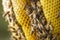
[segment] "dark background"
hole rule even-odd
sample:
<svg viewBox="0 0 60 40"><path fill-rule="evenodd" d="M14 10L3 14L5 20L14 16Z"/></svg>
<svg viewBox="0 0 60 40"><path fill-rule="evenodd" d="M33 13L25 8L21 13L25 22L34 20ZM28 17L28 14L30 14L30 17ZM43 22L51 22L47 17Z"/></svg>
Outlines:
<svg viewBox="0 0 60 40"><path fill-rule="evenodd" d="M3 13L2 2L2 0L0 0L0 40L10 40L10 32L8 30L8 23L6 22L5 21L3 17L2 18Z"/></svg>

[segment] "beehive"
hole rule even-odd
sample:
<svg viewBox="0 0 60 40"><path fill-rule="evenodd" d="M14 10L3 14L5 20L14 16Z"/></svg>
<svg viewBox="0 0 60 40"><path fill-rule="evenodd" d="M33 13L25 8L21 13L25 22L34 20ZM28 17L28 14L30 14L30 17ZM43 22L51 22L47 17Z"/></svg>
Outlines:
<svg viewBox="0 0 60 40"><path fill-rule="evenodd" d="M60 18L58 14L59 14L59 7L60 7L59 5L59 0L55 0L54 2L53 0L48 0L48 1L47 0L46 1L45 0L40 0L40 2L39 2L39 0L18 0L18 1L17 0L9 0L7 1L7 0L3 0L4 15L5 19L9 22L9 29L10 29L12 36L13 39L12 40L53 40L57 38L57 40L59 40L60 37L58 35L60 35L59 31L60 32L60 30L59 30L60 27L59 26L60 26L59 22L60 22ZM41 8L41 4L42 4L42 8ZM45 13L43 14L43 12ZM45 17L47 18L45 19ZM52 35L52 33L54 34ZM53 25L53 28L52 28ZM54 29L54 32L53 29ZM43 8L43 10L42 9ZM50 24L50 23L52 23ZM59 34L57 35L57 34ZM23 38L21 39L21 38ZM41 2L41 3L40 3ZM45 16L44 16L45 15ZM47 20L46 19L47 19ZM32 27L32 28L31 28ZM52 31L52 32L51 31Z"/></svg>

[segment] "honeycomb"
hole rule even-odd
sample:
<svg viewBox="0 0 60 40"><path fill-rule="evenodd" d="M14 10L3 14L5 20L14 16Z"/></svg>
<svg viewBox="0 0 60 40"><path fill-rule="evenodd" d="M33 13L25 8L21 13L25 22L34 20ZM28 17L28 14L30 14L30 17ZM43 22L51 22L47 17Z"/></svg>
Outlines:
<svg viewBox="0 0 60 40"><path fill-rule="evenodd" d="M51 22L52 25L53 25L54 31L51 33L56 34L56 33L59 34L59 36L58 36L58 40L60 39L60 17L59 17L60 15L59 14L60 14L59 12L60 12L60 0L40 0L41 1L41 3L45 16L48 22ZM59 15L59 16L58 16Z"/></svg>
<svg viewBox="0 0 60 40"><path fill-rule="evenodd" d="M31 1L27 0L21 0L23 1L19 0L18 1L16 0L12 0L13 8L15 9L13 9L15 13L17 21L19 22L19 25L20 23L25 34L27 40L35 40L35 35L33 34L32 36L30 33L30 29L31 31L30 26L30 21L31 21L28 15L27 15L25 10L24 9L26 3L27 1L27 3ZM28 5L29 5L29 4L28 3Z"/></svg>

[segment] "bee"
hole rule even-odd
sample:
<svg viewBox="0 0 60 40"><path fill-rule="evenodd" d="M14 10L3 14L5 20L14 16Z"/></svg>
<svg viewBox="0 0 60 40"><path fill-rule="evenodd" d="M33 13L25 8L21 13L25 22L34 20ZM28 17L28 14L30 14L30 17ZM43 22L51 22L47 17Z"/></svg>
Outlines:
<svg viewBox="0 0 60 40"><path fill-rule="evenodd" d="M57 14L56 18L60 18L60 10Z"/></svg>

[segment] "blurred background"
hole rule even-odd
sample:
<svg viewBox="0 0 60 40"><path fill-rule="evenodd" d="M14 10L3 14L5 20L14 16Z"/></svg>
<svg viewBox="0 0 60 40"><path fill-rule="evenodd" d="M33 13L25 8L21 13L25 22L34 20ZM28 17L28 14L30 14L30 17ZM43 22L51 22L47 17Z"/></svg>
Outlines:
<svg viewBox="0 0 60 40"><path fill-rule="evenodd" d="M2 2L2 0L0 0L0 40L10 40L10 34L8 30L8 23L6 22L5 21L3 17L2 18L3 13Z"/></svg>

